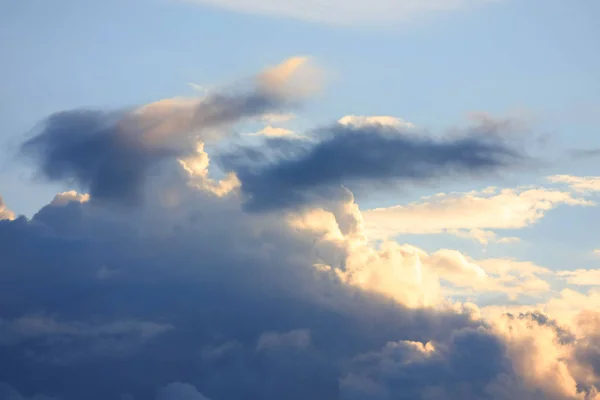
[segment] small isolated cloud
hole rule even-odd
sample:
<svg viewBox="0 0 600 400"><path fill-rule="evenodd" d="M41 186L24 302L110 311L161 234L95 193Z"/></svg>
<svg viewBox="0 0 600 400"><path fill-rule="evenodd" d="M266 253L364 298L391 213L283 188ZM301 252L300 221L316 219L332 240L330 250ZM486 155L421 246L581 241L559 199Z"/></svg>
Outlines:
<svg viewBox="0 0 600 400"><path fill-rule="evenodd" d="M362 0L351 0L303 1L295 0L283 2L276 2L265 0L184 0L204 5L217 7L238 12L285 17L321 23L347 26L348 25L365 25L374 26L408 21L425 13L456 10L465 7L488 3L488 0L376 0L372 1Z"/></svg>
<svg viewBox="0 0 600 400"><path fill-rule="evenodd" d="M558 271L556 275L564 279L565 279L568 284L582 286L600 286L600 269L577 269L579 270L563 271Z"/></svg>
<svg viewBox="0 0 600 400"><path fill-rule="evenodd" d="M338 124L353 126L359 128L367 126L389 126L400 130L411 129L415 128L415 125L403 119L390 116L367 116L347 115L338 120Z"/></svg>
<svg viewBox="0 0 600 400"><path fill-rule="evenodd" d="M587 176L583 177L568 175L555 175L547 178L550 182L555 183L562 184L566 184L576 191L581 192L596 192L600 191L600 177L594 176Z"/></svg>
<svg viewBox="0 0 600 400"><path fill-rule="evenodd" d="M271 125L264 126L264 128L257 132L251 135L258 136L262 136L275 138L280 137L286 137L295 136L294 131L284 128L279 127L275 127Z"/></svg>
<svg viewBox="0 0 600 400"><path fill-rule="evenodd" d="M487 112L479 111L474 111L467 114L467 118L471 121L472 125L468 129L474 133L478 132L489 135L498 135L505 136L513 134L522 134L530 130L526 118L519 115L499 117Z"/></svg>
<svg viewBox="0 0 600 400"><path fill-rule="evenodd" d="M15 216L13 212L7 208L1 195L0 198L0 220L10 220L14 219Z"/></svg>
<svg viewBox="0 0 600 400"><path fill-rule="evenodd" d="M378 237L391 237L401 234L429 234L448 233L472 238L483 244L490 242L508 242L519 241L515 238L497 238L497 234L490 230L499 229L520 229L534 224L544 217L547 212L560 205L583 206L591 206L593 202L574 196L569 192L543 188L532 188L500 189L493 187L482 190L464 193L442 193L424 198L418 202L384 208L368 210L363 213L366 227L370 235Z"/></svg>

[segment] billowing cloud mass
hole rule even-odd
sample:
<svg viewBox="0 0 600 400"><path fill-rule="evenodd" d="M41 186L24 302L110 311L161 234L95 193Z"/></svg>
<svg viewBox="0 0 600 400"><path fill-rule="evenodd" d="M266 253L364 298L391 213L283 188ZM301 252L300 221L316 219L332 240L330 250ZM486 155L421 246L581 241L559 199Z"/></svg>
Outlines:
<svg viewBox="0 0 600 400"><path fill-rule="evenodd" d="M257 77L258 87L249 97L266 96L268 105L250 106L245 96L209 97L191 102L169 101L118 113L65 112L49 118L39 135L24 144L46 176L72 186L31 217L0 219L0 400L146 400L230 400L477 399L510 400L518 399L599 400L600 380L600 296L594 287L586 293L567 288L555 296L554 282L589 275L581 271L555 273L532 262L501 258L476 259L455 249L425 250L384 237L376 244L359 205L345 183L364 184L374 181L417 181L443 175L461 178L509 167L522 157L497 134L482 137L474 134L437 140L384 123L336 123L308 141L266 140L266 150L236 145L218 160L232 169L213 171L205 141L227 138L227 127L247 117L256 120L299 97L286 86L290 74L301 64L297 59ZM580 201L562 191L507 192L505 198L530 210L500 223L519 227L530 223L556 204ZM495 219L486 220L480 215L461 229L477 226L491 229ZM490 295L502 303L479 308L477 300ZM516 307L501 300L519 301L523 297L533 306ZM127 210L115 205L124 201L136 206ZM423 226L437 227L423 214Z"/></svg>
<svg viewBox="0 0 600 400"><path fill-rule="evenodd" d="M212 93L208 97L197 99L166 99L137 109L108 112L93 110L73 110L56 113L43 122L39 133L23 144L23 151L38 161L41 173L50 180L73 180L79 188L89 192L93 199L135 204L141 199L145 181L152 168L168 157L183 157L193 150L195 141L214 138L216 131L247 118L263 115L268 112L276 112L292 106L310 92L310 85L305 85L306 78L316 76L315 68L306 67L308 59L296 56L257 75L252 88L234 93L224 91Z"/></svg>
<svg viewBox="0 0 600 400"><path fill-rule="evenodd" d="M485 4L486 0L377 0L373 1L357 0L298 1L276 2L265 0L183 0L190 2L217 7L239 12L286 17L315 22L339 25L372 25L384 23L394 23L407 21L423 13L455 10L463 7L474 5Z"/></svg>

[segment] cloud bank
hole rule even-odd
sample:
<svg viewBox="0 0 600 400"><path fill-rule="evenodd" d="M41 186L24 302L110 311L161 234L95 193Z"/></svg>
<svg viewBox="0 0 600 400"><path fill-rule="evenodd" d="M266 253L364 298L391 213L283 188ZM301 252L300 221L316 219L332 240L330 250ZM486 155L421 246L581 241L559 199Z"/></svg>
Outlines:
<svg viewBox="0 0 600 400"><path fill-rule="evenodd" d="M597 399L600 383L599 293L564 290L559 297L545 301L552 288L546 277L552 272L531 263L500 259L476 260L451 248L430 252L389 239L373 245L361 210L345 183L367 184L374 181L415 181L450 176L464 178L511 167L523 157L497 134L482 137L472 133L435 140L374 119L327 127L309 141L266 140L266 148L237 146L219 161L232 167L220 180L212 176L205 141L229 136L228 126L249 117L259 119L306 94L290 90L286 82L301 63L296 58L257 77L256 89L241 95L159 103L115 113L69 111L51 116L38 135L24 145L47 177L86 190L62 192L33 216L0 219L0 399L120 400L357 399ZM540 303L523 310L515 307L481 308L469 301L460 302L447 295L457 292L476 300L479 294L500 294L511 299L532 295ZM122 212L121 204L135 205L132 212ZM575 279L584 272L559 275ZM218 127L216 137L208 132Z"/></svg>

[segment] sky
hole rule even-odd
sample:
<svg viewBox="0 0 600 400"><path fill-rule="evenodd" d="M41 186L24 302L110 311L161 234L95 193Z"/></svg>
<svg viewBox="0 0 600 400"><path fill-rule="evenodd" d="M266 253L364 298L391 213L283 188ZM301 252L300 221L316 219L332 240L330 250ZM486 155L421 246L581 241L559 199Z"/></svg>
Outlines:
<svg viewBox="0 0 600 400"><path fill-rule="evenodd" d="M597 50L599 3L594 0L291 0L283 3L269 0L0 0L0 345L0 400L136 400L337 399L341 400L600 399L600 237L595 226L600 217L600 54Z"/></svg>

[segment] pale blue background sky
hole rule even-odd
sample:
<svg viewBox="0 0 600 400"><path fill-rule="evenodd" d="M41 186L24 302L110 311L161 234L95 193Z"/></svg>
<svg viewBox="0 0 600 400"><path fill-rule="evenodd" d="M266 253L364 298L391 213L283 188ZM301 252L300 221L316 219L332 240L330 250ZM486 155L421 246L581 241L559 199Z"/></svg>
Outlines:
<svg viewBox="0 0 600 400"><path fill-rule="evenodd" d="M30 170L13 159L15 148L31 128L51 112L80 107L119 107L145 103L166 97L194 94L187 82L205 85L230 82L294 55L311 55L332 74L324 94L305 106L300 126L308 127L336 119L346 114L395 115L436 131L463 122L465 113L478 109L500 115L519 109L531 113L536 132L554 134L548 155L551 162L571 148L600 147L600 3L596 0L504 0L473 8L437 14L410 24L395 24L377 29L332 26L283 18L241 14L167 0L0 0L0 193L13 211L30 215L64 188L32 181ZM587 251L600 245L598 230L599 210L568 207L552 211L535 227L519 231L518 236L543 244L490 247L488 255L509 255L555 266L570 259L577 250L579 267L592 262ZM599 158L583 162L563 161L536 175L506 178L506 184L535 183L537 178L555 173L598 175ZM465 240L417 237L406 240L430 249L444 245L467 249L471 247ZM474 246L472 252L476 256L480 246Z"/></svg>

